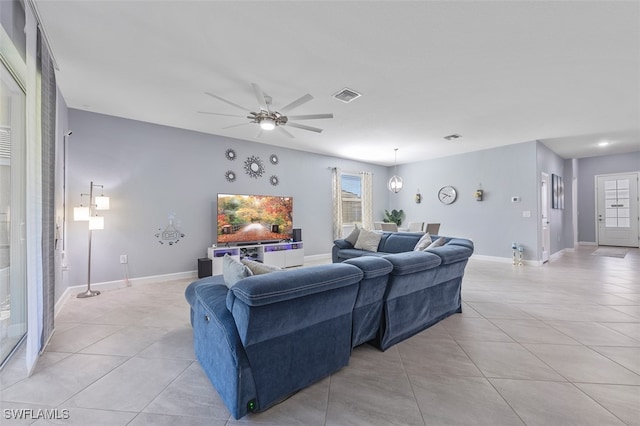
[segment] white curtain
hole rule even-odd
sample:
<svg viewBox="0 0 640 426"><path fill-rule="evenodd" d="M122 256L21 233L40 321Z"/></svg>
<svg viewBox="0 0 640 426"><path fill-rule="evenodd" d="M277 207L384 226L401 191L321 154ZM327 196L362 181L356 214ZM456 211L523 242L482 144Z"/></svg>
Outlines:
<svg viewBox="0 0 640 426"><path fill-rule="evenodd" d="M332 186L333 208L332 215L333 213L333 240L343 238L342 208L342 203L341 196L342 192L341 183L341 169L333 167L332 170Z"/></svg>
<svg viewBox="0 0 640 426"><path fill-rule="evenodd" d="M372 173L364 171L360 172L362 195L361 193L362 211L362 224L363 228L371 230L373 229L373 215L372 192L373 183L372 182Z"/></svg>

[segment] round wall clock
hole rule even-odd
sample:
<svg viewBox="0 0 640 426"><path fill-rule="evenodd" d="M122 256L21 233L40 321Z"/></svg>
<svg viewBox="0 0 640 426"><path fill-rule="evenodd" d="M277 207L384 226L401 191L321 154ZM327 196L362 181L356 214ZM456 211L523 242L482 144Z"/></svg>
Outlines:
<svg viewBox="0 0 640 426"><path fill-rule="evenodd" d="M457 191L451 186L443 186L438 192L438 198L442 203L447 205L452 203L456 200L457 196Z"/></svg>

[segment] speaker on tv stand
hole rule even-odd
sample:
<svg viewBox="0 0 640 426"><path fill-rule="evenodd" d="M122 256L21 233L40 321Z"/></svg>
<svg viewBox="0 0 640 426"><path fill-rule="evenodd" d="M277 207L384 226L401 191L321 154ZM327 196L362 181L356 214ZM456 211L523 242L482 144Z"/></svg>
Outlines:
<svg viewBox="0 0 640 426"><path fill-rule="evenodd" d="M292 231L293 237L293 241L296 242L301 242L302 240L302 232L301 228L294 228Z"/></svg>
<svg viewBox="0 0 640 426"><path fill-rule="evenodd" d="M208 258L199 258L198 261L198 278L202 278L210 276L212 276L212 259Z"/></svg>

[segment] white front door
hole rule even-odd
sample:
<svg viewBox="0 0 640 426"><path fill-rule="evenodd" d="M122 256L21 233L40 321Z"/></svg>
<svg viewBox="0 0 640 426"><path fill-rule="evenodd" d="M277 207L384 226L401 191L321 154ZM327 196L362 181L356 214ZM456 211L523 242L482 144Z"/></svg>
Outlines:
<svg viewBox="0 0 640 426"><path fill-rule="evenodd" d="M543 263L547 262L549 260L550 250L550 234L549 211L549 202L550 198L549 185L549 175L545 173L541 174L540 204L541 208L540 207L541 212L540 216L541 220L541 259Z"/></svg>
<svg viewBox="0 0 640 426"><path fill-rule="evenodd" d="M596 176L597 224L598 245L639 247L638 188L639 173L624 174Z"/></svg>

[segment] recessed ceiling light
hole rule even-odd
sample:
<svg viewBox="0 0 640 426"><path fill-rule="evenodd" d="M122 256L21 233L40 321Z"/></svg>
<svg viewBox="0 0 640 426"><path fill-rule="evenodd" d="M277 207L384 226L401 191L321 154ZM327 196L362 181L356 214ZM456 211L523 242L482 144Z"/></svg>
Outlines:
<svg viewBox="0 0 640 426"><path fill-rule="evenodd" d="M450 134L452 135L445 136L444 139L449 140L455 140L461 138L462 136L458 134Z"/></svg>
<svg viewBox="0 0 640 426"><path fill-rule="evenodd" d="M604 142L599 142L598 145L600 147L604 147L609 145L611 143L607 141L602 141Z"/></svg>

